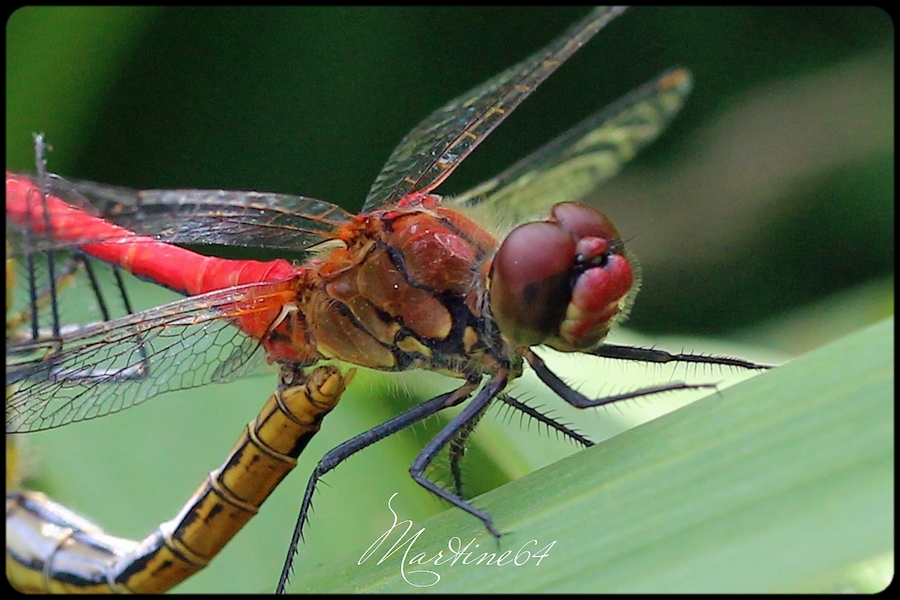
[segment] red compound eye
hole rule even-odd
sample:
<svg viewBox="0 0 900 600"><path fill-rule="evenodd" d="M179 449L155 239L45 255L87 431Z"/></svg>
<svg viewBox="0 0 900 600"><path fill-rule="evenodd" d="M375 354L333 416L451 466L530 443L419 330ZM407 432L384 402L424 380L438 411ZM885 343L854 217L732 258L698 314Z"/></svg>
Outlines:
<svg viewBox="0 0 900 600"><path fill-rule="evenodd" d="M495 256L490 290L492 314L501 331L514 343L528 346L542 343L547 337L554 334L564 316L571 292L569 279L575 263L576 242L571 233L554 223L538 222L520 226L508 235Z"/></svg>
<svg viewBox="0 0 900 600"><path fill-rule="evenodd" d="M526 224L516 229L507 236L494 259L490 292L492 314L501 331L514 344L528 346L545 343L562 350L586 349L600 341L621 311L624 298L633 284L633 274L626 258L619 253L621 242L614 225L599 211L579 203L567 202L553 206L550 221Z"/></svg>
<svg viewBox="0 0 900 600"><path fill-rule="evenodd" d="M564 202L554 206L551 211L552 217L565 229L570 232L578 239L592 237L601 238L609 242L619 241L620 237L612 222L604 215L598 211L588 206L572 202Z"/></svg>

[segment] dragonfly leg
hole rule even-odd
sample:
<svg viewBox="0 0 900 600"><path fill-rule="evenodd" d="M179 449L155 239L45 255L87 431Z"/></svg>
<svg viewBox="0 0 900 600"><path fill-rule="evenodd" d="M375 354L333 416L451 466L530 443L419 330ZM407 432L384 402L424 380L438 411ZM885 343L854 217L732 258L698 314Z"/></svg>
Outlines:
<svg viewBox="0 0 900 600"><path fill-rule="evenodd" d="M50 251L27 255L32 260L24 270L24 275L28 283L29 297L25 307L13 312L7 311L6 327L8 336L13 335L16 340L26 340L30 334L32 340L41 339L58 338L64 326L60 324L58 311L51 310L49 329L40 327L40 315L46 307L56 305L62 288L70 287L82 270L88 279L87 285L101 314L101 320L105 321L113 318L96 275L94 265L80 252L72 253L60 266L51 266ZM7 269L8 288L16 287L15 260L8 258ZM120 274L118 274L119 293L128 313L132 312L125 288ZM39 264L35 264L37 255L43 255Z"/></svg>
<svg viewBox="0 0 900 600"><path fill-rule="evenodd" d="M337 446L323 456L309 479L286 558L276 591L277 595L283 593L290 577L294 557L298 546L303 537L303 529L308 519L308 514L312 506L312 499L319 479L352 455L393 434L425 419L448 407L455 406L467 399L477 386L477 381L470 381L453 391L440 395L417 406Z"/></svg>
<svg viewBox="0 0 900 600"><path fill-rule="evenodd" d="M530 406L506 394L499 394L495 399L505 404L508 408L519 412L520 416L524 415L546 426L548 431L552 430L568 438L583 447L590 447L595 443L569 426L542 412L538 409ZM468 438L475 429L482 415L478 414L469 425L459 431L449 444L450 469L456 494L460 499L465 499L462 480L461 461L465 454ZM482 414L488 409L487 405Z"/></svg>
<svg viewBox="0 0 900 600"><path fill-rule="evenodd" d="M424 471L443 447L457 437L461 431L471 430L471 421L480 417L484 410L497 395L501 393L508 380L508 376L504 371L493 378L481 389L473 400L436 436L429 442L416 458L410 467L410 473L415 481L433 493L481 520L495 538L499 538L501 534L493 525L492 518L488 513L473 506L461 498L442 488L424 476Z"/></svg>
<svg viewBox="0 0 900 600"><path fill-rule="evenodd" d="M601 406L625 400L677 390L716 389L716 384L688 384L680 382L676 382L643 388L620 394L591 399L571 388L549 369L543 361L529 350L524 356L535 371L539 379L555 393L568 403L577 408L585 408Z"/></svg>
<svg viewBox="0 0 900 600"><path fill-rule="evenodd" d="M461 465L461 461L465 454L467 447L468 438L475 429L481 419L491 405L487 404L476 414L459 430L455 434L448 444L448 450L450 461L450 467L455 493L458 498L464 499Z"/></svg>
<svg viewBox="0 0 900 600"><path fill-rule="evenodd" d="M501 394L498 399L513 408L547 426L547 427L568 438L584 447L594 446L594 442L569 426L548 415L541 413L539 410L505 394Z"/></svg>
<svg viewBox="0 0 900 600"><path fill-rule="evenodd" d="M674 354L661 350L649 348L640 348L609 344L604 344L589 353L601 357L625 360L662 363L677 362L707 364L757 370L763 370L773 368L769 365L764 365L733 357L706 355L699 355L687 353Z"/></svg>
<svg viewBox="0 0 900 600"><path fill-rule="evenodd" d="M41 251L28 254L25 276L28 282L29 297L26 305L12 312L7 311L7 385L16 384L24 379L45 380L62 376L57 367L57 359L63 348L63 339L80 328L113 320L113 302L117 313L122 310L130 315L133 311L122 277L120 267L105 265L76 250L55 266L51 258L55 252ZM61 373L68 383L79 381L83 384L144 379L150 371L149 347L140 335L134 335L134 351L140 360L127 368L112 369L88 368L82 370L67 368ZM57 310L53 308L59 303L58 297L66 287L80 286L82 290L87 289L93 306L101 312L101 321L86 325L62 324ZM98 278L97 268L107 268L114 278L117 291L107 300ZM9 287L15 287L15 260L7 259L7 279ZM7 406L7 412L16 412L15 403ZM50 306L50 315L44 314ZM49 323L40 324L49 317Z"/></svg>

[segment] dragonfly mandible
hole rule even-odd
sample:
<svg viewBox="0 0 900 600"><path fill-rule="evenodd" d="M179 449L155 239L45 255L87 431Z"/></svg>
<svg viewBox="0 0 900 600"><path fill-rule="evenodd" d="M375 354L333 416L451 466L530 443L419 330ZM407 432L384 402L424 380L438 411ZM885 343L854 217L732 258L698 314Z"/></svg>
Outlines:
<svg viewBox="0 0 900 600"><path fill-rule="evenodd" d="M506 390L528 364L544 384L573 407L588 408L666 391L713 386L672 382L613 396L590 399L563 383L532 350L536 345L629 361L706 363L759 369L748 361L609 345L603 341L609 329L626 315L635 295L638 275L614 226L603 214L582 202L641 147L654 139L680 108L691 87L690 75L683 69L667 71L489 181L455 198L442 198L434 193L467 156L554 70L623 10L605 7L593 11L542 50L437 110L402 139L371 187L360 215L352 215L335 205L311 198L263 193L214 190L132 190L55 178L47 186L26 175L7 173L7 217L13 239L29 231L29 253L74 248L189 296L183 300L60 335L57 351L38 360L17 363L8 374L7 431L38 431L118 412L163 392L239 378L263 357L282 366L283 382L304 381L334 361L383 371L430 370L463 380L458 389L431 399L335 448L321 460L306 489L278 588L283 591L318 480L347 457L448 407L464 407L422 451L409 470L418 484L479 519L498 538L492 516L463 499L458 478L450 491L425 478L425 470L443 448L460 448L483 413L495 401L515 403ZM308 253L304 263L224 260L198 254L175 244L227 245ZM107 373L106 380L72 381L72 373ZM130 587L128 568L110 572L115 584ZM146 377L130 377L140 358L153 365ZM213 555L227 539L210 549Z"/></svg>

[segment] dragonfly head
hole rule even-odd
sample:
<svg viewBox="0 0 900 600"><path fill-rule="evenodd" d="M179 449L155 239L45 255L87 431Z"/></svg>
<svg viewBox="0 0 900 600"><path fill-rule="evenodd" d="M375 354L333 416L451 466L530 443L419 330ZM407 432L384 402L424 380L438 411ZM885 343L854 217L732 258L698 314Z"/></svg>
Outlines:
<svg viewBox="0 0 900 600"><path fill-rule="evenodd" d="M524 224L511 232L504 240L493 261L490 288L491 313L502 333L514 344L520 346L546 345L562 351L584 351L595 347L602 341L617 318L624 314L631 300L635 279L633 268L625 254L621 238L612 223L599 211L580 203L566 202L554 206L547 221Z"/></svg>

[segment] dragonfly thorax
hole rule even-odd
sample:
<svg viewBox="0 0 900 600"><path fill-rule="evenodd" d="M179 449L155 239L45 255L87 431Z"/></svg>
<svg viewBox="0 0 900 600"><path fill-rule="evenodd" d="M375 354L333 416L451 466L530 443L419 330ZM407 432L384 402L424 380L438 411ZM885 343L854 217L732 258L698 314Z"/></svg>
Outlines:
<svg viewBox="0 0 900 600"><path fill-rule="evenodd" d="M498 246L497 240L465 216L432 203L417 203L357 218L338 233L345 245L307 266L310 277L298 300L309 343L322 358L334 358L371 368L392 371L421 368L466 378L509 367L508 348L484 313L486 275L490 261Z"/></svg>

